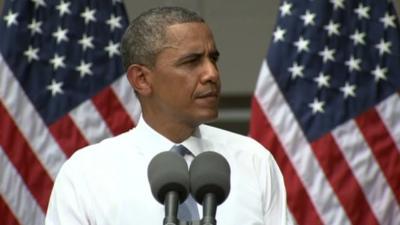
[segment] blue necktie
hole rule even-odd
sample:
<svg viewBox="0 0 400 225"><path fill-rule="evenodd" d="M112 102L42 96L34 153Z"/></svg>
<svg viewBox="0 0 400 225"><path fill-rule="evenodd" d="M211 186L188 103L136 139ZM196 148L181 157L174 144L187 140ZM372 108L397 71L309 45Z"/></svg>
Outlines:
<svg viewBox="0 0 400 225"><path fill-rule="evenodd" d="M190 194L185 201L183 203L179 205L178 212L178 219L185 221L188 221L199 220L199 215L197 205L195 201ZM191 157L195 157L193 155L185 146L181 145L174 145L170 151L178 153L180 155L185 158Z"/></svg>

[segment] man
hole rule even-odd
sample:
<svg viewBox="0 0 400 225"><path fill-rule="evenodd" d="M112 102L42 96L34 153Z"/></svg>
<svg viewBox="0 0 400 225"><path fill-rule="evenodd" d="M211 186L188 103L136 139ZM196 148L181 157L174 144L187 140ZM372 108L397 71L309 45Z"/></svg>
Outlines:
<svg viewBox="0 0 400 225"><path fill-rule="evenodd" d="M152 9L142 14L131 23L123 37L121 46L124 65L127 71L127 77L140 102L142 109L142 115L136 127L128 132L78 151L64 164L56 180L49 205L46 221L47 225L63 224L70 225L84 224L111 225L145 224L152 225L161 224L164 216L164 207L153 198L147 179L147 168L150 161L155 155L163 151L167 151L177 144L185 146L194 156L204 151L214 151L223 155L229 162L231 169L231 191L226 201L218 207L216 218L220 225L243 225L250 224L277 225L292 224L287 211L286 195L282 176L270 153L259 144L250 138L202 124L215 119L218 114L218 102L220 91L220 80L217 62L219 54L211 31L202 18L195 13L179 7L164 7Z"/></svg>

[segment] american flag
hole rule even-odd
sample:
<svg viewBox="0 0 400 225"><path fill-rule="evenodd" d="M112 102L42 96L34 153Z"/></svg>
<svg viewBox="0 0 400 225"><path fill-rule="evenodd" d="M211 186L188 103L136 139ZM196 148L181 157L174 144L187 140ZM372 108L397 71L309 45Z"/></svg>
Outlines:
<svg viewBox="0 0 400 225"><path fill-rule="evenodd" d="M252 104L250 135L267 147L274 155L284 175L288 196L288 205L298 225L320 224L339 225L361 224L366 225L400 225L400 29L393 2L385 0L285 0L280 4L278 17L267 56L262 65Z"/></svg>
<svg viewBox="0 0 400 225"><path fill-rule="evenodd" d="M125 77L120 58L119 43L123 32L128 23L122 0L105 1L89 0L11 0L5 1L0 23L0 224L42 225L53 183L60 167L71 154L79 148L133 128L141 110Z"/></svg>

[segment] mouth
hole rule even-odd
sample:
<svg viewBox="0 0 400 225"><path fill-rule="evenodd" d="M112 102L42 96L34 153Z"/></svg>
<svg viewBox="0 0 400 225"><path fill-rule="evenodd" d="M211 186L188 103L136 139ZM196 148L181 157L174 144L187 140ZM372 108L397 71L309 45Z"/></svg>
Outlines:
<svg viewBox="0 0 400 225"><path fill-rule="evenodd" d="M216 100L219 99L219 93L218 91L214 89L209 89L211 90L204 91L197 94L196 98L199 99L212 99Z"/></svg>
<svg viewBox="0 0 400 225"><path fill-rule="evenodd" d="M203 92L198 94L197 97L198 98L217 98L219 97L219 93L216 91L211 90L209 91Z"/></svg>

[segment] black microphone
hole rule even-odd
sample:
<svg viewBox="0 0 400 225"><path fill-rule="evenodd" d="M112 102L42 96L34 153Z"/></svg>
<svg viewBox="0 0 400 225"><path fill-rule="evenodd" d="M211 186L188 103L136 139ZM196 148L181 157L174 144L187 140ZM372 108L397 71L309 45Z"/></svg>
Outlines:
<svg viewBox="0 0 400 225"><path fill-rule="evenodd" d="M216 215L217 206L224 202L230 191L230 167L226 159L221 155L215 152L204 152L195 157L191 164L189 172L190 174L190 183L191 193L197 202L203 205L203 219L201 220L201 224L206 225L216 225L215 215Z"/></svg>
<svg viewBox="0 0 400 225"><path fill-rule="evenodd" d="M154 198L159 202L165 206L165 216L163 224L166 225L175 225L179 224L179 220L177 218L178 205L184 201L187 197L189 192L189 175L187 163L185 161L181 156L173 152L161 152L152 159L148 167L148 178Z"/></svg>

